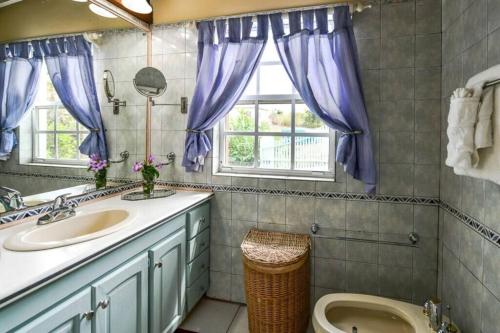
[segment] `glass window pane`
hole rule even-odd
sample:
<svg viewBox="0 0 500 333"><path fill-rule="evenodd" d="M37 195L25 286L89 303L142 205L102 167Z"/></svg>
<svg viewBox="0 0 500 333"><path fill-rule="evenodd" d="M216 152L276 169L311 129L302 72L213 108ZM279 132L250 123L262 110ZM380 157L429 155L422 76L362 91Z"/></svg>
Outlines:
<svg viewBox="0 0 500 333"><path fill-rule="evenodd" d="M259 167L269 169L290 169L291 165L291 137L275 136L266 136L262 137L259 137Z"/></svg>
<svg viewBox="0 0 500 333"><path fill-rule="evenodd" d="M75 131L76 129L76 120L68 113L66 109L62 108L58 108L57 113L57 131L69 131L67 130Z"/></svg>
<svg viewBox="0 0 500 333"><path fill-rule="evenodd" d="M255 71L243 94L243 96L247 96L250 95L255 96L257 93L257 71Z"/></svg>
<svg viewBox="0 0 500 333"><path fill-rule="evenodd" d="M51 109L38 109L38 130L41 131L52 131L56 128L54 128L54 123L55 119L54 114L55 113L53 108L49 108Z"/></svg>
<svg viewBox="0 0 500 333"><path fill-rule="evenodd" d="M37 148L38 153L37 157L39 158L46 159L54 159L56 158L55 147L54 134L50 133L42 133L37 135L37 143L38 147Z"/></svg>
<svg viewBox="0 0 500 333"><path fill-rule="evenodd" d="M325 124L320 118L313 114L305 104L296 104L295 109L295 125L297 133L328 133L329 131L328 127Z"/></svg>
<svg viewBox="0 0 500 333"><path fill-rule="evenodd" d="M261 65L260 70L260 95L273 95L288 94L292 94L292 84L284 68L281 64L276 65Z"/></svg>
<svg viewBox="0 0 500 333"><path fill-rule="evenodd" d="M291 116L292 112L291 108L291 104L259 104L259 131L264 132L291 132Z"/></svg>
<svg viewBox="0 0 500 333"><path fill-rule="evenodd" d="M231 136L226 136L225 147L226 156L225 159L227 165L230 166L249 167L253 167L255 159L254 148L254 136L239 136L229 135Z"/></svg>
<svg viewBox="0 0 500 333"><path fill-rule="evenodd" d="M57 136L58 152L58 159L78 159L78 142L76 134L58 134Z"/></svg>
<svg viewBox="0 0 500 333"><path fill-rule="evenodd" d="M262 54L261 62L277 61L281 61L277 52L275 43L269 41L266 45L264 49L263 56Z"/></svg>
<svg viewBox="0 0 500 333"><path fill-rule="evenodd" d="M325 137L303 137L299 136L295 138L295 169L300 170L328 171L329 151L329 138Z"/></svg>
<svg viewBox="0 0 500 333"><path fill-rule="evenodd" d="M254 115L255 105L236 105L229 113L226 118L225 125L225 131L251 132L255 132L255 122Z"/></svg>

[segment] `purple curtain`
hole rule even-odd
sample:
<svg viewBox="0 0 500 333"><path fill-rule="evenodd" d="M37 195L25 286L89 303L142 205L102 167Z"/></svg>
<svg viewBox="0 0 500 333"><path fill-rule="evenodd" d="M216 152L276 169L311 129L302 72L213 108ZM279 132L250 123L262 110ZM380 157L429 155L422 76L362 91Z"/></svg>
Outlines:
<svg viewBox="0 0 500 333"><path fill-rule="evenodd" d="M0 160L8 160L13 149L17 145L17 141L15 131L23 117L30 108L35 100L42 63L42 55L39 49L33 48L27 41L22 43L0 44Z"/></svg>
<svg viewBox="0 0 500 333"><path fill-rule="evenodd" d="M267 39L268 27L268 16L257 16L257 37L250 37L252 26L252 17L234 18L228 20L208 21L198 23L198 72L194 95L189 110L184 158L182 164L189 173L203 170L204 160L212 148L211 140L207 134L233 107L240 98L257 67ZM216 45L214 38L216 32L218 37L218 42Z"/></svg>
<svg viewBox="0 0 500 333"><path fill-rule="evenodd" d="M309 109L327 124L331 128L341 133L337 146L336 160L343 165L347 173L364 183L366 192L374 194L376 187L376 168L373 153L372 142L361 83L357 49L348 6L335 7L333 15L334 27L333 32L328 33L328 22L327 9L289 12L288 16L290 33L285 36L282 13L270 15L275 44L282 62L295 87ZM314 28L314 17L317 21Z"/></svg>
<svg viewBox="0 0 500 333"><path fill-rule="evenodd" d="M81 153L87 155L96 154L102 159L107 159L108 155L106 137L99 104L94 77L91 49L90 43L85 40L82 35L35 41L31 43L39 46L43 51L49 75L56 91L62 103L68 111L76 120L90 131L89 135L84 139L79 148Z"/></svg>

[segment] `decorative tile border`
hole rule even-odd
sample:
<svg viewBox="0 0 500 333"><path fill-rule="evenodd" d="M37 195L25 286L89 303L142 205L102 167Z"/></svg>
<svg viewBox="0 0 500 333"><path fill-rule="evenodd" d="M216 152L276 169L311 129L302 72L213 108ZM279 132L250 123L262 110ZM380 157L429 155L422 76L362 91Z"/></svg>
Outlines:
<svg viewBox="0 0 500 333"><path fill-rule="evenodd" d="M446 202L441 200L440 207L447 212L456 218L461 222L479 234L487 240L499 247L500 247L500 234L488 227L483 224L474 218L469 216L455 208Z"/></svg>

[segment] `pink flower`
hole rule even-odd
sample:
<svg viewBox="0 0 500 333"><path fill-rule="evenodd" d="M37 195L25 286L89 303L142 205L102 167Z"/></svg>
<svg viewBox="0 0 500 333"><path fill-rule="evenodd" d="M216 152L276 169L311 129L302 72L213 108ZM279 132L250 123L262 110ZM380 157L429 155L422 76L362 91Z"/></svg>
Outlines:
<svg viewBox="0 0 500 333"><path fill-rule="evenodd" d="M133 170L134 172L138 172L142 170L143 166L143 163L141 162L135 162L133 166Z"/></svg>
<svg viewBox="0 0 500 333"><path fill-rule="evenodd" d="M155 159L153 155L149 155L148 160L147 158L147 163L149 164L153 164L155 160Z"/></svg>

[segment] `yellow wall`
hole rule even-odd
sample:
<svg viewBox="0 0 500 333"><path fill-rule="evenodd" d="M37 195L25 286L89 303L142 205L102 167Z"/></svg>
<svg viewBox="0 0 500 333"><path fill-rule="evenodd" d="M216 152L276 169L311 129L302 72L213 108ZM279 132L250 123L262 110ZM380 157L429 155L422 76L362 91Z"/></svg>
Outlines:
<svg viewBox="0 0 500 333"><path fill-rule="evenodd" d="M103 30L107 29L131 27L130 24L120 19L110 19L101 17L94 14L88 9L88 4L77 2L70 0L24 0L9 6L0 8L0 41L9 41L28 38L87 31Z"/></svg>
<svg viewBox="0 0 500 333"><path fill-rule="evenodd" d="M248 13L286 8L301 7L324 4L344 2L347 0L253 0L152 0L152 4L154 9L154 16L153 20L154 24L170 23L188 20L194 20L222 16Z"/></svg>

